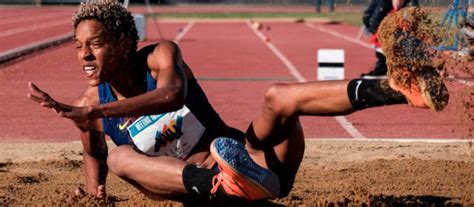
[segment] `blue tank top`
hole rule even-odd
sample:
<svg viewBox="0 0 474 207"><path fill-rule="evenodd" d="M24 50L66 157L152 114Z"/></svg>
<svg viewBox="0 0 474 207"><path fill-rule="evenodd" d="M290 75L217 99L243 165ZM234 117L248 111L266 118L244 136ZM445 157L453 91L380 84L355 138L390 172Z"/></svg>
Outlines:
<svg viewBox="0 0 474 207"><path fill-rule="evenodd" d="M202 89L194 78L192 78L187 80L188 87L185 104L202 124L208 132L226 127L224 122L210 104ZM129 117L102 117L103 130L112 140L117 146L125 144L133 144L126 128L122 127L129 119ZM151 75L148 67L146 64L146 60L149 53L155 49L156 45L150 45L137 52L136 59L138 70L136 71L147 70L145 79L147 91L150 91L156 89L156 82ZM113 92L109 83L101 83L98 88L100 103L101 104L117 101L117 97Z"/></svg>

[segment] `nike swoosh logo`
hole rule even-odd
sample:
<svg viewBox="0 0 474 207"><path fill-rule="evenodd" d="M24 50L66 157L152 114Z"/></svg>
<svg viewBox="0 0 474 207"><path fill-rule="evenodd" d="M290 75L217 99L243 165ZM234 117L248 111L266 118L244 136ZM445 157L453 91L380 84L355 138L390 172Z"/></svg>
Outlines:
<svg viewBox="0 0 474 207"><path fill-rule="evenodd" d="M128 124L131 119L129 118L126 122L118 125L118 126L120 130L124 130L126 128Z"/></svg>
<svg viewBox="0 0 474 207"><path fill-rule="evenodd" d="M200 193L197 187L195 186L193 186L192 189L193 190L199 195L200 195Z"/></svg>
<svg viewBox="0 0 474 207"><path fill-rule="evenodd" d="M359 88L362 82L362 80L358 80L357 83L355 91L355 100L359 100L358 94Z"/></svg>

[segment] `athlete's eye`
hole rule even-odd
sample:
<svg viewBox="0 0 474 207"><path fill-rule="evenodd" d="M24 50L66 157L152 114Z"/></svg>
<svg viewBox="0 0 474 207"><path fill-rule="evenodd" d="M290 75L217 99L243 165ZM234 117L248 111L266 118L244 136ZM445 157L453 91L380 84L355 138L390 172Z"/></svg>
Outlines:
<svg viewBox="0 0 474 207"><path fill-rule="evenodd" d="M94 48L98 48L102 47L103 44L100 42L92 42L91 46Z"/></svg>
<svg viewBox="0 0 474 207"><path fill-rule="evenodd" d="M75 46L76 49L81 49L82 48L82 44L78 43L76 43Z"/></svg>

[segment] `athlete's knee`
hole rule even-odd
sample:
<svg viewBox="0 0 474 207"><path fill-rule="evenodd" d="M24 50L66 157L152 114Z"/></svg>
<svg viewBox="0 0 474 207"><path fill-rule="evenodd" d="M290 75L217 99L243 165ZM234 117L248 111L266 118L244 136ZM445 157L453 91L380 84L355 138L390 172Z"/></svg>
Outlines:
<svg viewBox="0 0 474 207"><path fill-rule="evenodd" d="M266 91L265 96L265 100L264 107L269 110L281 116L288 117L293 115L296 111L297 105L296 100L292 100L291 95L291 85L282 83L278 83L273 85Z"/></svg>
<svg viewBox="0 0 474 207"><path fill-rule="evenodd" d="M128 150L129 150L127 146L119 146L112 150L109 154L107 158L107 165L110 171L118 176L124 176L124 169L127 165L126 163Z"/></svg>

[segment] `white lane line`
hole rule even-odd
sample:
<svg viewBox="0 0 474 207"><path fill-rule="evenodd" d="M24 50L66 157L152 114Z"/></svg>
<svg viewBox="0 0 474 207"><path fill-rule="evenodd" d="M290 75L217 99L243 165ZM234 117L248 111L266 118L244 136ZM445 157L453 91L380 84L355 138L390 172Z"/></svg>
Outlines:
<svg viewBox="0 0 474 207"><path fill-rule="evenodd" d="M283 63L298 82L307 82L307 80L303 77L295 66L270 42L267 41L267 37L257 30L252 27L251 23L248 21L246 22L248 26L265 44ZM354 138L361 139L365 139L365 136L361 133L343 116L336 116L335 118L338 123Z"/></svg>
<svg viewBox="0 0 474 207"><path fill-rule="evenodd" d="M353 124L346 119L345 116L336 116L335 118L338 123L354 138L359 139L366 139L366 137L353 126Z"/></svg>
<svg viewBox="0 0 474 207"><path fill-rule="evenodd" d="M39 24L23 27L18 28L9 30L2 32L0 32L0 38L3 37L9 36L10 35L14 35L20 33L34 30L51 27L59 25L68 24L70 24L71 23L67 20L61 19L63 20L61 20Z"/></svg>
<svg viewBox="0 0 474 207"><path fill-rule="evenodd" d="M173 41L178 44L186 34L191 28L194 24L194 21L190 21L183 29L184 30L181 30L174 39Z"/></svg>
<svg viewBox="0 0 474 207"><path fill-rule="evenodd" d="M374 49L374 47L370 44L363 42L359 41L356 39L342 34L336 31L324 28L324 27L319 26L315 26L311 23L310 22L306 22L305 25L311 28L313 28L321 31L332 35L341 39L343 39L350 42L355 43L362 46L370 49Z"/></svg>
<svg viewBox="0 0 474 207"><path fill-rule="evenodd" d="M305 138L305 140L324 141L353 141L374 142L388 142L409 143L418 143L416 142L423 143L467 143L472 142L474 141L471 137L471 139L463 139L441 138L437 139L433 138L379 138L361 139L357 139L337 138Z"/></svg>
<svg viewBox="0 0 474 207"><path fill-rule="evenodd" d="M311 28L317 29L318 30L332 35L341 39L343 39L350 42L355 43L362 46L373 50L374 48L373 46L367 43L359 41L356 39L342 34L336 31L320 26L316 26L309 22L306 22L305 25ZM474 82L463 80L450 76L449 78L462 84L469 86L473 86L474 84Z"/></svg>
<svg viewBox="0 0 474 207"><path fill-rule="evenodd" d="M295 77L298 82L307 82L305 78L301 75L296 67L271 43L266 40L267 37L260 32L253 28L250 22L248 21L246 21L247 24L251 29L266 45L283 63L294 77Z"/></svg>

